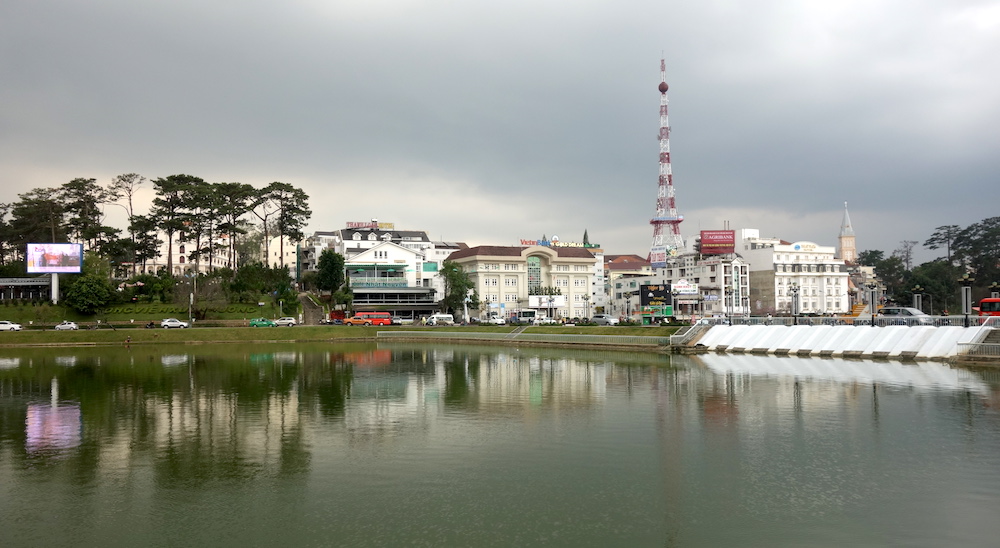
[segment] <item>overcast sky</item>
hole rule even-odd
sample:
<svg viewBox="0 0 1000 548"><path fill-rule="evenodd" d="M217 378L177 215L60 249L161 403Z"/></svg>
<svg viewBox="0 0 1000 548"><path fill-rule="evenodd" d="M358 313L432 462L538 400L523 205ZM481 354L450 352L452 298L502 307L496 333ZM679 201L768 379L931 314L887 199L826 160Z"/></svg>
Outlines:
<svg viewBox="0 0 1000 548"><path fill-rule="evenodd" d="M3 0L0 9L0 202L16 202L20 193L86 176L105 184L118 174L134 172L151 179L184 172L212 182L287 183L306 190L313 213L307 232L343 228L346 222L379 219L402 229L426 230L433 239L511 246L544 235L579 242L585 231L609 253L648 254L657 192L660 58L666 58L674 181L684 237L705 229L757 227L762 235L834 246L847 201L860 249L894 250L902 240L924 241L938 225L972 223L1000 214L1000 1L552 0L288 0L278 1Z"/></svg>

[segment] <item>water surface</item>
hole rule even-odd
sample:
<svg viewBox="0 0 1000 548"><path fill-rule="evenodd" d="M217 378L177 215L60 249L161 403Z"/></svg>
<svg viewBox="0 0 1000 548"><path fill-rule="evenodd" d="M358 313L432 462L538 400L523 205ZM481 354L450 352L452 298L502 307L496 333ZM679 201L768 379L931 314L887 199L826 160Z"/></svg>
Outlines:
<svg viewBox="0 0 1000 548"><path fill-rule="evenodd" d="M0 349L0 546L274 546L526 546L845 546L994 546L1000 531L1000 374L951 369L947 365L752 356L673 357L659 354L468 346L391 345L223 345L81 349Z"/></svg>

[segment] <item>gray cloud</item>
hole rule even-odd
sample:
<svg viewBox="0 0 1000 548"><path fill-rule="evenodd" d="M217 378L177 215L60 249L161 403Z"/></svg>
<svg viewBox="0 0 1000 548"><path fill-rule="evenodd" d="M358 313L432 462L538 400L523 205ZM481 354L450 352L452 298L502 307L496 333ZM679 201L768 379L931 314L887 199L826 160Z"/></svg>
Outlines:
<svg viewBox="0 0 1000 548"><path fill-rule="evenodd" d="M384 0L369 2L200 2L142 3L108 0L88 3L11 0L0 6L0 126L0 202L32 188L58 185L78 176L102 180L131 171L152 178L184 172L215 181L241 181L261 186L277 179L301 187L313 198L312 230L338 229L347 221L375 217L452 240L501 245L552 233L575 240L586 231L611 252L647 252L656 192L659 60L662 51L667 60L675 182L685 235L731 223L785 238L834 245L844 200L849 202L861 249L894 249L901 240L924 240L939 224L968 224L997 214L992 183L1000 163L996 85L1000 69L1000 3L947 1L862 3L597 1L565 3Z"/></svg>

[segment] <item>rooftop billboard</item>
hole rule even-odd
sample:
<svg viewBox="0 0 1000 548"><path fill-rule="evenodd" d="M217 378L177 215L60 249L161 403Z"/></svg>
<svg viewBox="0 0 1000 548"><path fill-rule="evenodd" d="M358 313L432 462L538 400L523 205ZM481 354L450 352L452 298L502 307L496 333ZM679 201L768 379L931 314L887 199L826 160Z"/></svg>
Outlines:
<svg viewBox="0 0 1000 548"><path fill-rule="evenodd" d="M703 230L701 233L701 254L727 254L735 252L735 230Z"/></svg>
<svg viewBox="0 0 1000 548"><path fill-rule="evenodd" d="M55 273L81 273L83 258L83 244L65 243L28 243L27 248L27 273L32 274Z"/></svg>

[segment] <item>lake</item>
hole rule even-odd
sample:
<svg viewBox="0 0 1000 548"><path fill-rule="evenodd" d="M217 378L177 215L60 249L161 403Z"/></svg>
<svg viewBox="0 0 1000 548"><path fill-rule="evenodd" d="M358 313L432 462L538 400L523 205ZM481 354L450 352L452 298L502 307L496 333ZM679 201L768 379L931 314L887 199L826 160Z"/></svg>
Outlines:
<svg viewBox="0 0 1000 548"><path fill-rule="evenodd" d="M136 346L129 348L0 348L0 546L790 546L995 546L1000 531L1000 372L954 369L944 364L738 355L673 356L653 353L527 347L317 343L313 344Z"/></svg>

